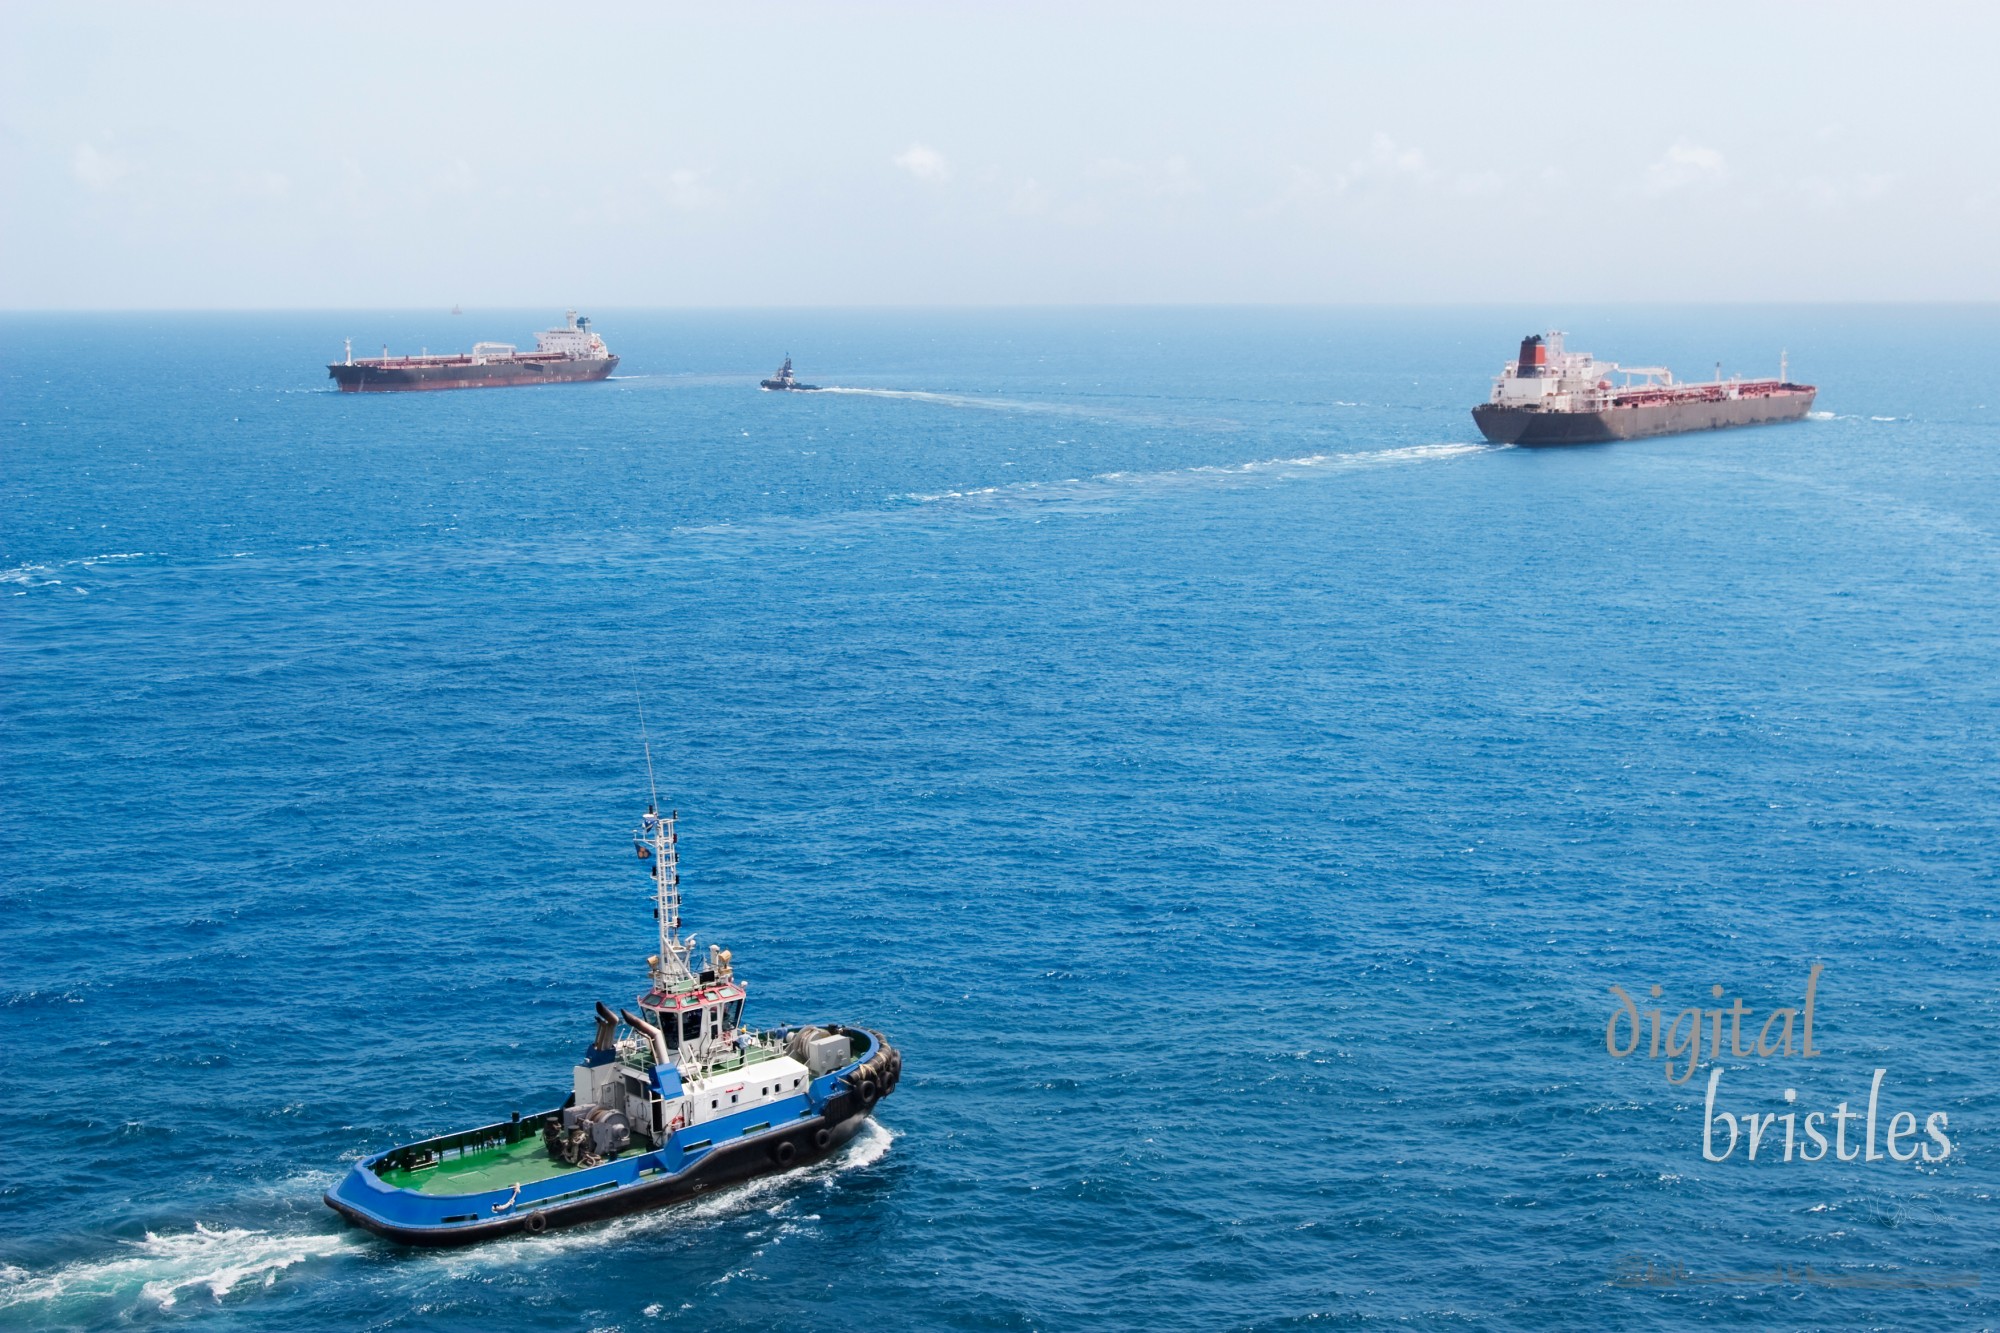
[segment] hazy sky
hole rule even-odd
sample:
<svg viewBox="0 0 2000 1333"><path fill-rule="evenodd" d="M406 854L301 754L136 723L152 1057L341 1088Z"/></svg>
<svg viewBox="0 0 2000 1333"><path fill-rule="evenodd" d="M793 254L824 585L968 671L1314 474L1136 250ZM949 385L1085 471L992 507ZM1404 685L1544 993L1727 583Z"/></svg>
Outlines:
<svg viewBox="0 0 2000 1333"><path fill-rule="evenodd" d="M0 305L8 308L584 306L944 303L2000 299L2000 5L1598 5L1539 0L1470 5L767 5L463 4L57 5L0 5Z"/></svg>

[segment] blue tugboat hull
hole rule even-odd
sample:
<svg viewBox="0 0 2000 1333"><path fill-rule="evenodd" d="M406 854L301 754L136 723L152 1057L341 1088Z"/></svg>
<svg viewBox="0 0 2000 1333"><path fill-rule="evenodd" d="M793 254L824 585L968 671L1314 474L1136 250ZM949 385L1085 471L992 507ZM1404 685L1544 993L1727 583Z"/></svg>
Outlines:
<svg viewBox="0 0 2000 1333"><path fill-rule="evenodd" d="M531 1234L674 1205L723 1186L824 1159L853 1137L872 1113L875 1100L893 1090L900 1073L900 1055L877 1034L869 1032L867 1049L851 1064L815 1080L803 1095L679 1129L660 1147L504 1189L467 1193L434 1193L392 1185L378 1174L389 1162L425 1144L409 1145L359 1161L323 1200L346 1220L398 1243L429 1247L461 1246L525 1231ZM513 1121L472 1132L497 1138L520 1132Z"/></svg>

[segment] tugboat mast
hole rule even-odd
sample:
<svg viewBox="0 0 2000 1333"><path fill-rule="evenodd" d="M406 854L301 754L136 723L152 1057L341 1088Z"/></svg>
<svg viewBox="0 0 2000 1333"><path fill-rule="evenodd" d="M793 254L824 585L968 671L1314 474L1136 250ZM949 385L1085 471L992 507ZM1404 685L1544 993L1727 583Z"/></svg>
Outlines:
<svg viewBox="0 0 2000 1333"><path fill-rule="evenodd" d="M677 844L677 810L664 817L657 815L655 804L649 803L636 839L642 857L651 859L656 889L656 916L658 920L659 953L647 960L654 984L665 991L696 980L688 962L696 943L693 936L681 939L680 898Z"/></svg>

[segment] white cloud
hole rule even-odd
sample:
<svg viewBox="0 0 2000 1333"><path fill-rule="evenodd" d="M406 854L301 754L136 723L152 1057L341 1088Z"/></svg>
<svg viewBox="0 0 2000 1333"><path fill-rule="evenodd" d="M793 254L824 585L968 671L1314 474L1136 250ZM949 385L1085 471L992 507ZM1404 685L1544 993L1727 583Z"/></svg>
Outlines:
<svg viewBox="0 0 2000 1333"><path fill-rule="evenodd" d="M935 183L943 183L951 178L950 166L944 156L936 150L920 143L913 143L910 147L893 159L893 163L920 180Z"/></svg>
<svg viewBox="0 0 2000 1333"><path fill-rule="evenodd" d="M1422 151L1413 147L1402 147L1387 133L1377 132L1372 138L1368 152L1351 162L1347 170L1336 177L1335 188L1344 189L1369 180L1401 179L1427 184L1436 179Z"/></svg>
<svg viewBox="0 0 2000 1333"><path fill-rule="evenodd" d="M1723 156L1719 151L1691 143L1683 139L1675 142L1662 157L1647 168L1644 187L1647 194L1657 197L1688 188L1718 184L1729 174Z"/></svg>
<svg viewBox="0 0 2000 1333"><path fill-rule="evenodd" d="M1205 187L1193 171L1189 161L1184 155L1176 154L1165 159L1159 166L1137 163L1117 158L1098 159L1087 171L1090 177L1151 198L1184 197L1202 192Z"/></svg>
<svg viewBox="0 0 2000 1333"><path fill-rule="evenodd" d="M77 145L72 158L72 171L77 180L91 190L104 191L113 188L133 170L129 163L113 154L101 151L88 143Z"/></svg>
<svg viewBox="0 0 2000 1333"><path fill-rule="evenodd" d="M237 171L234 176L234 185L239 194L252 197L279 198L289 193L291 186L290 178L282 173L265 170Z"/></svg>
<svg viewBox="0 0 2000 1333"><path fill-rule="evenodd" d="M1508 178L1492 169L1448 174L1432 165L1423 150L1399 144L1391 135L1377 132L1364 153L1350 161L1345 169L1328 175L1300 165L1290 166L1287 184L1275 197L1245 215L1257 219L1272 217L1298 206L1331 196L1365 190L1392 188L1440 191L1466 197L1485 197L1506 190Z"/></svg>
<svg viewBox="0 0 2000 1333"><path fill-rule="evenodd" d="M1295 205L1324 198L1332 191L1318 172L1295 164L1289 167L1287 183L1278 194L1265 203L1249 210L1245 216L1258 220L1268 219L1279 215Z"/></svg>
<svg viewBox="0 0 2000 1333"><path fill-rule="evenodd" d="M1023 179L1013 190L1009 205L1010 212L1020 216L1039 216L1048 212L1051 205L1050 192L1033 177Z"/></svg>
<svg viewBox="0 0 2000 1333"><path fill-rule="evenodd" d="M1842 176L1810 176L1797 181L1797 187L1808 203L1818 208L1828 209L1875 200L1885 195L1896 178L1891 174L1864 174Z"/></svg>
<svg viewBox="0 0 2000 1333"><path fill-rule="evenodd" d="M703 173L684 168L671 172L666 179L665 195L669 205L680 212L696 212L715 206L719 201L719 194L705 182Z"/></svg>
<svg viewBox="0 0 2000 1333"><path fill-rule="evenodd" d="M477 186L477 177L469 163L462 157L455 157L447 167L434 178L433 185L440 192L461 194L472 192Z"/></svg>

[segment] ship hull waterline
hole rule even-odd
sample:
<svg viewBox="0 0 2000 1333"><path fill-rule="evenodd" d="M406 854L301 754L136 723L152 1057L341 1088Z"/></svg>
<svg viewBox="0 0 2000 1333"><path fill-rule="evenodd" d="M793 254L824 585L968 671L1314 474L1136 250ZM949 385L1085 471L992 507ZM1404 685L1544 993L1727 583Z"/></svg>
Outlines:
<svg viewBox="0 0 2000 1333"><path fill-rule="evenodd" d="M782 1134L776 1132L710 1150L701 1160L680 1173L574 1200L483 1221L445 1227L400 1225L368 1214L328 1191L323 1201L347 1221L396 1243L425 1248L452 1248L489 1241L517 1233L535 1234L678 1205L723 1187L767 1175L783 1174L828 1158L847 1144L871 1116L873 1110L858 1110L838 1122L824 1115L786 1127ZM780 1166L772 1154L780 1137L796 1145L797 1155L788 1165ZM813 1131L823 1127L829 1131L829 1143L823 1150L813 1146Z"/></svg>
<svg viewBox="0 0 2000 1333"><path fill-rule="evenodd" d="M1480 403L1471 413L1484 438L1494 443L1539 447L1591 444L1801 420L1811 408L1816 393L1808 391L1711 401L1651 404L1594 411L1558 412Z"/></svg>
<svg viewBox="0 0 2000 1333"><path fill-rule="evenodd" d="M335 363L328 366L329 373L343 393L427 391L603 381L610 376L620 359L614 356L597 360L540 363L530 362L496 363L478 366L389 366Z"/></svg>

